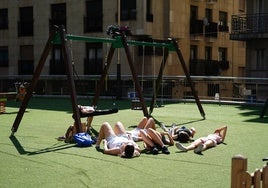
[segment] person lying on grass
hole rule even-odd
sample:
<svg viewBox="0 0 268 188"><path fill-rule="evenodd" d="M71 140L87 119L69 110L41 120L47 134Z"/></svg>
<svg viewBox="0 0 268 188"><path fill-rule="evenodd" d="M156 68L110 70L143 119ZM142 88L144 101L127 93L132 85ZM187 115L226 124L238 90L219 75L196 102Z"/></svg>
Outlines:
<svg viewBox="0 0 268 188"><path fill-rule="evenodd" d="M196 132L195 128L193 127L190 128L190 129L184 126L176 126L174 123L170 129L166 128L167 127L163 124L161 124L161 127L164 131L169 133L174 141L176 141L186 143L194 140L192 140Z"/></svg>
<svg viewBox="0 0 268 188"><path fill-rule="evenodd" d="M182 151L194 150L195 153L200 153L205 150L209 148L214 147L218 144L222 143L224 141L226 134L227 130L227 126L225 126L215 130L213 134L209 134L208 136L199 138L197 139L189 145L187 146L185 146L178 142L175 144L178 149Z"/></svg>
<svg viewBox="0 0 268 188"><path fill-rule="evenodd" d="M146 129L140 130L140 133L145 146L146 150L150 151L154 154L158 154L159 150L162 150L162 153L166 154L170 154L169 150L168 149L165 145L166 144L173 145L174 145L173 139L172 139L170 135L166 132L161 133L151 128ZM168 137L168 139L165 139L166 138L161 136L165 136L166 134ZM163 139L164 141L163 143Z"/></svg>
<svg viewBox="0 0 268 188"><path fill-rule="evenodd" d="M149 128L151 128L155 130L156 129L154 121L152 118L143 117L139 123L134 129L127 131L126 130L127 134L128 134L132 137L135 142L142 141L142 138L140 132L141 130L145 130Z"/></svg>
<svg viewBox="0 0 268 188"><path fill-rule="evenodd" d="M117 155L122 156L120 157L131 158L137 156L139 156L141 151L139 147L133 140L129 135L127 135L126 131L122 123L121 122L117 122L113 129L112 127L108 122L104 122L100 128L98 138L96 144L96 148L99 152L100 148L100 144L103 139L103 152L104 154Z"/></svg>

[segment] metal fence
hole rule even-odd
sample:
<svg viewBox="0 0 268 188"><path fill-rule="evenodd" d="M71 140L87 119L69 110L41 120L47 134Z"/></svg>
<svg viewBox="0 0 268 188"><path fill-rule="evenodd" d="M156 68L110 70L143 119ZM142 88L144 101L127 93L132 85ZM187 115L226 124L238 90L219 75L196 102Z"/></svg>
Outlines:
<svg viewBox="0 0 268 188"><path fill-rule="evenodd" d="M196 92L201 100L218 100L256 102L264 102L268 97L268 78L231 77L205 76L191 76ZM164 76L159 90L157 93L155 88L156 76L148 76L144 77L138 76L145 99L151 98L154 93L157 97L157 100L180 100L193 99L193 95L189 84L185 76ZM115 75L110 75L105 81L105 85L101 95L104 96L116 96L122 98L128 98L139 97L135 95L135 86L130 75L121 76L120 82ZM37 85L34 89L35 94L42 95L68 95L68 85L66 76L41 75L38 81ZM94 96L96 87L100 76L86 76L82 75L80 76L74 76L77 94L80 96ZM0 76L0 92L9 92L15 90L15 83L22 82L30 82L32 76L23 76L20 75L16 76Z"/></svg>

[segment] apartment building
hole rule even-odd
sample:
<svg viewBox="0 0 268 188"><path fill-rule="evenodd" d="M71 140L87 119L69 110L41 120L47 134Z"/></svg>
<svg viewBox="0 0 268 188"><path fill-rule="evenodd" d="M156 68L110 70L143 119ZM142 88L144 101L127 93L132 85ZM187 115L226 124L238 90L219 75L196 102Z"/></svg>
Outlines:
<svg viewBox="0 0 268 188"><path fill-rule="evenodd" d="M236 14L232 15L232 29L230 35L230 39L236 41L244 41L246 44L246 63L245 76L253 78L259 78L259 79L268 77L268 63L267 65L268 57L268 2L264 0L257 0L253 1L249 0L246 0L244 6L239 8L245 10L245 14ZM268 88L268 84L264 81L261 80L256 83L253 82L245 84L248 89L249 87L252 94L258 96L262 96L263 101L267 98Z"/></svg>
<svg viewBox="0 0 268 188"><path fill-rule="evenodd" d="M52 27L56 25L64 25L68 34L101 38L111 37L106 34L107 25L125 25L130 27L133 35L130 39L146 41L164 41L171 37L176 38L188 68L191 75L200 76L245 76L245 42L240 40L230 40L229 32L231 28L231 15L244 13L245 9L241 9L244 0L237 1L215 0L146 0L142 1L132 0L53 0L40 1L28 0L1 0L0 5L0 75L32 75L38 63ZM110 45L105 43L92 43L81 41L68 41L71 57L78 75L97 75L101 74ZM144 74L149 76L156 75L160 66L163 53L163 49L145 48L141 46L136 47L130 46L138 75ZM66 74L60 47L55 43L42 71L42 75L62 75ZM114 57L108 75L116 75L118 71L119 64L121 75L130 75L131 73L125 56L124 49L118 49L119 57ZM185 75L176 54L171 52L168 58L164 73L164 75L172 76ZM232 86L227 90L232 90Z"/></svg>

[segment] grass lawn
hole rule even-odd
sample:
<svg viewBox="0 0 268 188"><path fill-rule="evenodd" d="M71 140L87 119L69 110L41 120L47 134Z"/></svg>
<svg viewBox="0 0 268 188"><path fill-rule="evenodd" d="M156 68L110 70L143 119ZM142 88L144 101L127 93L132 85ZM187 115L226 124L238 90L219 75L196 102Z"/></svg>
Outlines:
<svg viewBox="0 0 268 188"><path fill-rule="evenodd" d="M234 155L241 154L248 158L248 171L252 171L263 166L262 158L268 156L268 117L258 118L262 107L250 107L235 105L202 104L207 118L203 120L195 103L166 103L163 107L154 109L153 116L159 121L167 125L175 123L189 127L194 126L197 131L195 138L206 135L221 126L227 125L228 129L225 143L206 151L202 155L198 155L191 151L184 153L180 152L175 146L169 147L170 155L161 154L157 155L143 154L139 157L132 159L125 159L115 156L106 155L96 151L94 147L80 148L72 144L67 144L61 141L57 141L57 137L63 135L68 127L73 123L70 100L59 98L32 98L26 112L14 137L10 139L11 129L20 105L12 100L7 102L6 114L0 114L0 187L66 187L151 187L216 188L225 188L230 187L231 167L231 160ZM119 113L95 117L92 124L97 131L104 120L112 124L119 120L130 130L143 116L142 110L130 110L130 102L125 100L114 101ZM112 106L111 100L107 101L100 100L97 109L106 109ZM91 103L90 99L78 99L79 104L87 105ZM87 121L83 117L82 121Z"/></svg>

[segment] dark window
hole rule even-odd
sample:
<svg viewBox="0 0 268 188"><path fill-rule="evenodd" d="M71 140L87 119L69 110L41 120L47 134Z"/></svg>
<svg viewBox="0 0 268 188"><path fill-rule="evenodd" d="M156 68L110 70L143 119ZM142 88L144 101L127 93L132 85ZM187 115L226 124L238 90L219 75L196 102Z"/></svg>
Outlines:
<svg viewBox="0 0 268 188"><path fill-rule="evenodd" d="M32 75L34 71L33 51L33 46L31 45L26 45L24 46L20 46L20 58L18 62L18 74L21 75Z"/></svg>
<svg viewBox="0 0 268 188"><path fill-rule="evenodd" d="M146 3L146 20L149 22L153 22L153 17L152 4L152 0L147 0Z"/></svg>
<svg viewBox="0 0 268 188"><path fill-rule="evenodd" d="M87 75L98 75L102 74L103 66L103 53L102 44L100 43L87 43L86 46L86 58L84 64L84 74Z"/></svg>
<svg viewBox="0 0 268 188"><path fill-rule="evenodd" d="M66 68L65 64L63 60L62 50L61 49L61 45L53 45L52 52L52 59L50 61L50 74L53 75L65 75L66 73Z"/></svg>
<svg viewBox="0 0 268 188"><path fill-rule="evenodd" d="M220 11L219 14L219 31L224 32L222 31L227 32L229 31L228 23L228 19L227 12L224 12Z"/></svg>
<svg viewBox="0 0 268 188"><path fill-rule="evenodd" d="M122 21L127 20L136 20L136 16L137 12L136 7L136 0L121 0L120 2L120 6L121 12L120 17Z"/></svg>
<svg viewBox="0 0 268 188"><path fill-rule="evenodd" d="M18 36L33 36L33 7L23 7L18 11L20 11L19 14L20 18L18 22Z"/></svg>
<svg viewBox="0 0 268 188"><path fill-rule="evenodd" d="M207 23L205 23L205 25L210 23L211 21L212 23L212 9L210 9L206 8L205 11L205 19L207 19Z"/></svg>
<svg viewBox="0 0 268 188"><path fill-rule="evenodd" d="M198 51L197 52L198 48L196 45L191 45L190 48L190 60L192 60L197 59L197 55Z"/></svg>
<svg viewBox="0 0 268 188"><path fill-rule="evenodd" d="M256 65L255 69L258 70L266 69L267 67L264 65L266 64L265 61L265 49L255 49L256 58L255 63L256 61Z"/></svg>
<svg viewBox="0 0 268 188"><path fill-rule="evenodd" d="M9 54L8 53L8 47L6 46L0 46L0 67L8 67L8 62L9 64L8 60L9 62L8 58Z"/></svg>
<svg viewBox="0 0 268 188"><path fill-rule="evenodd" d="M60 3L62 4L52 4L51 7L51 13L50 26L50 30L54 25L58 26L62 25L66 27L64 28L67 29L66 26L66 4L64 3Z"/></svg>
<svg viewBox="0 0 268 188"><path fill-rule="evenodd" d="M211 60L212 58L212 47L205 47L205 60Z"/></svg>
<svg viewBox="0 0 268 188"><path fill-rule="evenodd" d="M102 32L103 18L103 5L102 0L90 0L86 2L86 17L84 17L84 32Z"/></svg>
<svg viewBox="0 0 268 188"><path fill-rule="evenodd" d="M191 4L190 11L190 20L197 20L198 16L198 7L196 6L192 6Z"/></svg>
<svg viewBox="0 0 268 188"><path fill-rule="evenodd" d="M8 9L0 9L0 29L8 29Z"/></svg>
<svg viewBox="0 0 268 188"><path fill-rule="evenodd" d="M191 6L190 9L190 34L193 35L193 34L196 35L202 35L203 33L203 20L198 20L198 7L196 6Z"/></svg>
<svg viewBox="0 0 268 188"><path fill-rule="evenodd" d="M219 52L218 57L219 55L219 61L226 61L227 59L227 48L219 48L218 54Z"/></svg>

